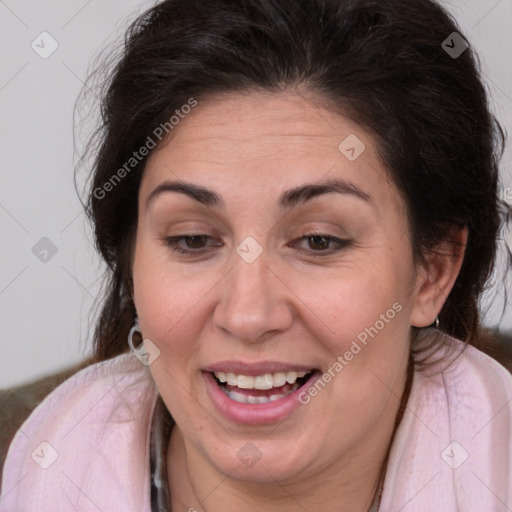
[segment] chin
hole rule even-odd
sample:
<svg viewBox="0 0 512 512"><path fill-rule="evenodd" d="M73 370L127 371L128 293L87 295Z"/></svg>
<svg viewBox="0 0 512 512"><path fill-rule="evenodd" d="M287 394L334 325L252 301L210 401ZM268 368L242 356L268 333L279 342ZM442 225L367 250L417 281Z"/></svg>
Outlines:
<svg viewBox="0 0 512 512"><path fill-rule="evenodd" d="M226 450L221 457L209 457L212 465L222 474L232 479L247 483L272 484L298 481L305 477L308 469L312 469L311 464L307 464L307 461L298 461L294 453L298 453L297 443L291 441L287 447L287 441L270 441L238 441L234 443L229 443L231 451L235 446L234 456L226 458Z"/></svg>

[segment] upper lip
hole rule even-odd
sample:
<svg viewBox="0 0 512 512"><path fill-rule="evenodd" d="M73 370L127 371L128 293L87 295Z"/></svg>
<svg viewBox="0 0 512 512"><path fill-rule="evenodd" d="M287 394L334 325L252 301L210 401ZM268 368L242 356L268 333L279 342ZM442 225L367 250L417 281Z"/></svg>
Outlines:
<svg viewBox="0 0 512 512"><path fill-rule="evenodd" d="M207 372L222 372L250 376L255 376L272 373L279 372L304 371L313 371L315 368L310 365L305 365L272 361L266 361L255 363L247 363L240 361L220 361L204 368L203 370Z"/></svg>

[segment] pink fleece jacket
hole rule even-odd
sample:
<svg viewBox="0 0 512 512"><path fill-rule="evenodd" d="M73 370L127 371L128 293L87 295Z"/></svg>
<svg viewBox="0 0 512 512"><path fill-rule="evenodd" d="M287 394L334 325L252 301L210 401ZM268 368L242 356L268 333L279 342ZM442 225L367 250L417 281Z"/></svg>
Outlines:
<svg viewBox="0 0 512 512"><path fill-rule="evenodd" d="M0 512L48 511L67 512L74 510L85 512L150 512L149 436L151 419L158 393L148 369L132 355L125 354L108 361L85 368L57 388L36 408L17 433L10 447L3 474ZM435 374L435 368L425 372L415 371L407 408L391 450L379 512L512 512L512 377L507 370L490 358L472 347L467 347L445 371ZM463 343L450 339L444 354L453 355L462 351Z"/></svg>

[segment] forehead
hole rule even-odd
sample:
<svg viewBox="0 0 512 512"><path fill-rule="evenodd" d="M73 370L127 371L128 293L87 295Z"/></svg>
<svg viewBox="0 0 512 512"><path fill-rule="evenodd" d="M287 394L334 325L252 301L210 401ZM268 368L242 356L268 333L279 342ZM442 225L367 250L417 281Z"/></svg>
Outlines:
<svg viewBox="0 0 512 512"><path fill-rule="evenodd" d="M350 119L335 112L317 97L300 95L292 92L274 93L255 92L248 94L227 94L198 101L198 105L176 125L169 137L149 155L141 187L141 199L145 198L164 180L184 180L204 185L211 189L252 197L259 192L267 194L271 191L281 194L285 189L323 180L341 178L376 197L376 201L382 203L386 194L397 201L397 192L390 182L387 172L378 157L375 142L370 134Z"/></svg>
<svg viewBox="0 0 512 512"><path fill-rule="evenodd" d="M174 151L187 150L194 144L195 155L199 157L208 157L214 160L218 154L222 155L224 161L227 152L236 158L238 148L244 157L258 160L265 158L262 149L271 149L273 155L288 158L294 155L302 156L310 154L316 145L319 151L329 147L331 157L338 158L338 144L350 134L359 134L363 138L367 138L362 128L347 118L334 113L322 105L317 97L300 95L289 92L277 93L254 92L243 94L226 94L210 97L199 101L197 106L174 128L167 141L167 145L172 144ZM161 144L160 149L166 148L166 144ZM288 154L291 147L294 154Z"/></svg>

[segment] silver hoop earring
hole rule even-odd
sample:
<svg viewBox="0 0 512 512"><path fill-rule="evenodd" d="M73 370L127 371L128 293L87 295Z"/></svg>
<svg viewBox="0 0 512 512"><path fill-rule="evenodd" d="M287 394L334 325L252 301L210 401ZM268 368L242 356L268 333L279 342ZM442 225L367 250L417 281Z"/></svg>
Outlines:
<svg viewBox="0 0 512 512"><path fill-rule="evenodd" d="M134 324L132 327L129 332L128 339L128 344L132 352L135 352L136 350L133 343L133 336L136 332L137 333L141 334L140 326L139 325L137 316L135 316L134 320Z"/></svg>
<svg viewBox="0 0 512 512"><path fill-rule="evenodd" d="M435 328L438 329L439 327L440 322L439 320L439 316L436 316L435 323Z"/></svg>

